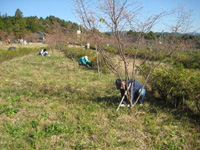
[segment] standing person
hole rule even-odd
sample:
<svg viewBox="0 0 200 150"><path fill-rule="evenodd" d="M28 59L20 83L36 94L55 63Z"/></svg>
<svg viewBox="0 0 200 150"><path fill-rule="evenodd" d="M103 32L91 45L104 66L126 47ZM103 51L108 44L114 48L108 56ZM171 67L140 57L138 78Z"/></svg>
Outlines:
<svg viewBox="0 0 200 150"><path fill-rule="evenodd" d="M47 51L46 49L42 49L39 53L39 55L46 56L50 56Z"/></svg>
<svg viewBox="0 0 200 150"><path fill-rule="evenodd" d="M144 87L143 90L142 89L143 86L143 85L136 80L133 81L132 97L132 103L134 104L136 99L137 99L140 93L140 91L141 93L141 95L139 101L140 105L144 105L143 104L144 97L146 93L146 89ZM125 80L117 79L115 82L115 83L117 87L118 90L119 88L121 95L121 97L123 97L125 93L126 88L127 89ZM128 101L126 95L121 105L122 108L123 106L124 108L125 104L129 104L130 102ZM128 81L128 87L130 83L131 85L132 79L131 79L129 80ZM131 94L131 88L130 86L129 91ZM142 90L142 93L141 91Z"/></svg>
<svg viewBox="0 0 200 150"><path fill-rule="evenodd" d="M78 65L82 65L88 67L92 67L92 63L88 60L88 56L84 56L80 58L78 63L80 64Z"/></svg>
<svg viewBox="0 0 200 150"><path fill-rule="evenodd" d="M90 43L86 43L85 46L86 51L88 49L90 49Z"/></svg>

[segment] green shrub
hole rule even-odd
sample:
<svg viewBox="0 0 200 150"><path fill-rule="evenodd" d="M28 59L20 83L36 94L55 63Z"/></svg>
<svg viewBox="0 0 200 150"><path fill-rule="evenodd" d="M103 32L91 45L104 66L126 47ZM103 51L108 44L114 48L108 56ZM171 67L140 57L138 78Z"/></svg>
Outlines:
<svg viewBox="0 0 200 150"><path fill-rule="evenodd" d="M155 80L150 80L149 82L154 90L157 90L161 97L165 100L167 104L171 104L175 107L178 107L183 105L186 101L190 101L191 103L195 103L198 110L199 110L199 104L198 99L200 95L200 91L196 89L200 89L200 78L199 74L194 74L190 72L183 68L183 65L180 64L179 66L167 69L165 68L155 71L152 76Z"/></svg>
<svg viewBox="0 0 200 150"><path fill-rule="evenodd" d="M180 52L176 54L173 58L175 61L180 63L184 65L183 66L187 68L191 68L200 69L200 53L198 52L191 52L183 53L185 52L180 53Z"/></svg>
<svg viewBox="0 0 200 150"><path fill-rule="evenodd" d="M158 61L165 57L165 60L168 60L170 62L176 62L183 64L184 67L189 68L200 69L200 53L198 51L194 52L174 52L173 55L165 56L166 52L167 51L162 51L158 53L154 52L154 50L151 51L146 49L138 49L137 54L137 58L145 59L148 58L148 60ZM105 49L105 51L112 53L117 54L117 48L111 45L112 46L103 46L103 49ZM125 54L128 56L133 57L135 55L136 51L136 49L134 48L132 49L125 49Z"/></svg>
<svg viewBox="0 0 200 150"><path fill-rule="evenodd" d="M116 54L117 52L117 48L111 45L107 46L103 46L103 50L104 49L108 52L110 52Z"/></svg>

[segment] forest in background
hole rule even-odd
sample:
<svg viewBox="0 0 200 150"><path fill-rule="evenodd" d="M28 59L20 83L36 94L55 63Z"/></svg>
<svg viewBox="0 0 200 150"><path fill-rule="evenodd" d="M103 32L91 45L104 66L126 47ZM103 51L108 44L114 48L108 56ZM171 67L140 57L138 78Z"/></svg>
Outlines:
<svg viewBox="0 0 200 150"><path fill-rule="evenodd" d="M66 36L66 33L71 36L72 33L76 33L76 31L80 29L86 33L87 32L80 24L80 27L77 23L69 21L66 21L55 16L51 15L45 18L34 16L26 17L23 16L23 12L19 9L17 9L14 15L15 16L7 16L7 14L2 15L1 13L0 16L0 41L4 41L8 39L17 39L26 38L26 39L31 41L33 39L29 37L31 37L36 36L33 34L38 33L49 34L51 35L60 32L64 33ZM194 48L200 49L199 43L200 39L200 35L197 33L192 33L184 34L178 33L177 36L179 39L184 41L188 43L192 43ZM143 36L145 40L153 40L153 41L157 40L162 41L170 37L172 33L164 32L165 33L159 32L155 32L151 31L147 33L142 33L142 37ZM130 31L125 31L120 34L126 34L126 42L127 40L130 42L134 42L138 39L137 38L140 33L136 32L132 30L128 30ZM112 32L105 32L105 35L109 35L108 36L112 34ZM99 32L98 29L97 32Z"/></svg>
<svg viewBox="0 0 200 150"><path fill-rule="evenodd" d="M200 44L200 37L186 34L182 35L177 34L155 33L151 31L137 32L130 30L129 32L119 31L115 26L115 32L100 33L95 26L89 26L92 28L85 28L81 27L81 34L76 34L79 27L76 23L72 23L63 27L61 19L51 16L45 19L36 17L37 22L33 21L39 29L34 31L27 28L27 17L23 17L23 13L18 9L13 17L1 16L5 28L0 30L2 39L0 53L1 72L0 77L0 99L1 103L0 108L0 149L112 149L199 149L200 145L199 139L199 120L200 104L199 100L200 76L199 78L200 60L199 50ZM116 74L112 73L111 66L124 75L125 65L128 70L133 67L122 63L120 56L129 64L135 60L135 66L137 73L137 80L144 84L149 74L150 70L160 62L160 66L153 71L146 86L147 92L143 106L135 105L131 109L121 108L116 113L116 109L120 102L120 93L115 86ZM87 55L94 67L88 69L78 65L79 58ZM41 57L37 55L39 51L42 47L34 47L35 44L46 47L51 55L51 57ZM37 33L44 33L45 39L43 43L32 43L31 38ZM2 42L9 38L12 40L20 38L30 41L30 44L17 44ZM12 29L4 23L5 18L13 18ZM90 43L90 49L85 50L83 47L86 42ZM8 46L16 46L16 50L8 50ZM86 23L93 23L89 16ZM31 29L35 25L30 25ZM20 25L21 21L25 23ZM123 52L121 56L119 52Z"/></svg>
<svg viewBox="0 0 200 150"><path fill-rule="evenodd" d="M40 32L42 32L50 34L54 32L54 30L58 25L66 30L75 31L78 29L78 24L70 21L66 21L54 16L49 16L45 18L40 17L39 19L37 16L23 17L23 12L19 9L17 9L14 16L0 15L0 40L4 40L8 38L12 39L14 38L16 39L23 38L25 35Z"/></svg>

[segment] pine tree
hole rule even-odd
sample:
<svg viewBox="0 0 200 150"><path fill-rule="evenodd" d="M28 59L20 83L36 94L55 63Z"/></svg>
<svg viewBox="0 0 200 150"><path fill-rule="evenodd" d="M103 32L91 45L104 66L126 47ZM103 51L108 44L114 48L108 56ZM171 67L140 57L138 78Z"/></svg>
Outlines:
<svg viewBox="0 0 200 150"><path fill-rule="evenodd" d="M20 18L24 17L23 16L23 14L21 10L19 9L17 9L15 13L15 17Z"/></svg>

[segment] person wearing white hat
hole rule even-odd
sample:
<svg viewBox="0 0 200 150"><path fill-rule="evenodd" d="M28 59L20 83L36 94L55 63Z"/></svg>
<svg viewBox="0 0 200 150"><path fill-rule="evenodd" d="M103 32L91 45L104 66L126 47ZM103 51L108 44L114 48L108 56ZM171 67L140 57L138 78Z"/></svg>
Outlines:
<svg viewBox="0 0 200 150"><path fill-rule="evenodd" d="M82 65L88 67L92 67L92 63L88 60L88 56L84 56L80 58L79 61L79 65Z"/></svg>

